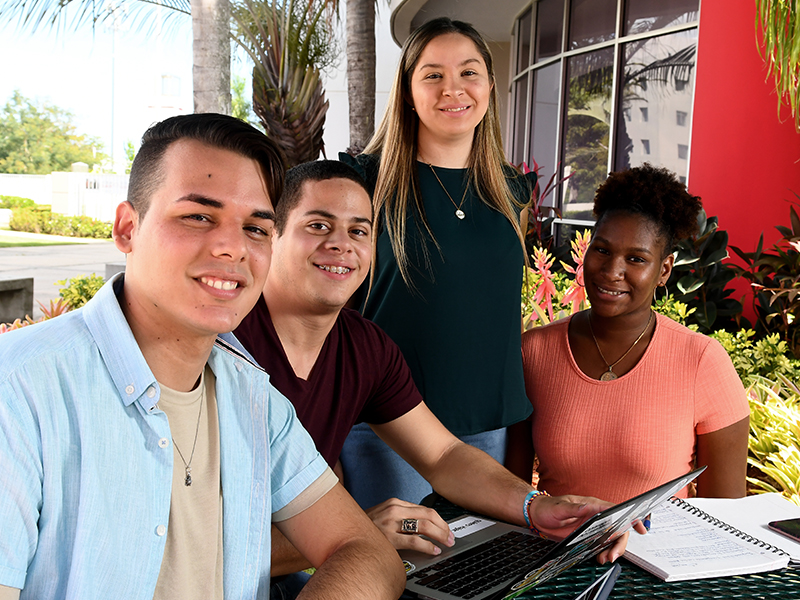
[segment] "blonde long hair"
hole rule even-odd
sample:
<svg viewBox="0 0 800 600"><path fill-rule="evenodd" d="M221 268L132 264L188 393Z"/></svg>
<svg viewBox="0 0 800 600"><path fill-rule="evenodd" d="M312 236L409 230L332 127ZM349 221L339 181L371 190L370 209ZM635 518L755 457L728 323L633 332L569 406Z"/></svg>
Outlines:
<svg viewBox="0 0 800 600"><path fill-rule="evenodd" d="M363 153L381 155L374 201L376 228L386 226L400 273L407 285L413 287L410 276L408 255L405 247L407 218L410 198L421 217L421 227L436 242L426 218L416 168L419 117L410 104L412 75L421 55L428 43L439 36L452 33L463 35L474 42L486 65L490 81L494 84L495 78L492 55L484 39L470 24L444 17L428 21L413 32L403 45L399 66L392 86L386 111L379 126ZM504 168L508 166L502 146L496 85L492 85L486 114L476 127L468 165L471 183L483 202L503 214L512 225L524 249L524 240L514 207L519 206L508 185Z"/></svg>

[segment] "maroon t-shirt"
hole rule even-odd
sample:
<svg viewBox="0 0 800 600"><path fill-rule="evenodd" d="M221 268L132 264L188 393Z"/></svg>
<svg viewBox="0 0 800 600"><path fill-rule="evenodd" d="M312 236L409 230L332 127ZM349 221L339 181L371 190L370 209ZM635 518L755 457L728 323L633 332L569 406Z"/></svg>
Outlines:
<svg viewBox="0 0 800 600"><path fill-rule="evenodd" d="M263 294L255 307L234 332L241 343L270 376L271 384L291 401L301 422L309 432L321 454L332 467L338 459L345 439L353 425L359 422L382 424L398 418L419 404L422 398L414 383L407 365L398 347L377 325L365 319L356 311L344 308L341 312L325 342L307 380L297 378L274 328Z"/></svg>

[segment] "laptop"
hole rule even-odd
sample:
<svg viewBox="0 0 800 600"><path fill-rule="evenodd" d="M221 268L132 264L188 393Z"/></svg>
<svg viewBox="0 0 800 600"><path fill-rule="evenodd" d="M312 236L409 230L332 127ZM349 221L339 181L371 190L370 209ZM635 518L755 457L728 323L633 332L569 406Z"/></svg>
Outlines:
<svg viewBox="0 0 800 600"><path fill-rule="evenodd" d="M441 555L433 556L409 550L400 551L407 573L406 593L412 597L428 600L507 600L518 596L576 564L599 553L632 527L635 522L643 520L657 506L683 488L700 474L707 467L702 467L601 512L593 516L561 542L542 539L523 528L472 514L463 515L448 522L455 537L454 546L443 549Z"/></svg>

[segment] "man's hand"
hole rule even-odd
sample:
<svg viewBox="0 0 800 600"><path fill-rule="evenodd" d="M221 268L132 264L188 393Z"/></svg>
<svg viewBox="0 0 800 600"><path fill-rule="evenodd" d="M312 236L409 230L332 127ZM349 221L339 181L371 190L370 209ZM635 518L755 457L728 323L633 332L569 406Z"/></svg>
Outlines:
<svg viewBox="0 0 800 600"><path fill-rule="evenodd" d="M372 521L396 549L409 549L432 555L439 555L442 549L433 542L449 547L454 544L454 537L447 524L438 514L435 510L394 498L392 498L366 511ZM401 533L401 524L404 519L418 519L418 534ZM433 541L422 539L419 535L423 535Z"/></svg>
<svg viewBox="0 0 800 600"><path fill-rule="evenodd" d="M531 521L539 531L550 539L560 540L568 535L587 520L599 512L614 505L596 498L568 495L556 497L542 496L533 499L529 507L529 514ZM623 554L627 543L628 533L620 536L607 548L596 557L601 564L613 562ZM633 527L640 533L646 533L646 528L638 521Z"/></svg>

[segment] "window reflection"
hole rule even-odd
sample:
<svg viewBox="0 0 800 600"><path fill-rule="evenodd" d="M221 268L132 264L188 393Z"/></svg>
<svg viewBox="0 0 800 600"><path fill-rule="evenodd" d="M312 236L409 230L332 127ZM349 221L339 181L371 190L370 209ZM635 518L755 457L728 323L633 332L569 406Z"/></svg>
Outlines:
<svg viewBox="0 0 800 600"><path fill-rule="evenodd" d="M528 164L532 167L536 163L540 168L539 175L545 182L556 172L559 105L561 68L558 62L534 71L533 88L533 97L530 126L531 149ZM546 205L552 206L555 199L555 195L549 195L545 201Z"/></svg>
<svg viewBox="0 0 800 600"><path fill-rule="evenodd" d="M530 55L531 38L532 10L528 9L518 22L518 27L517 66L516 72L518 73L529 67Z"/></svg>
<svg viewBox="0 0 800 600"><path fill-rule="evenodd" d="M653 31L678 24L696 21L698 17L699 0L671 0L667 2L663 0L627 0L627 8L624 35Z"/></svg>
<svg viewBox="0 0 800 600"><path fill-rule="evenodd" d="M623 46L623 82L621 88L618 115L614 169L619 170L639 165L646 161L666 167L680 175L686 175L692 100L692 94L696 56L697 29L692 29L671 34L628 43ZM631 111L640 113L641 119L632 121L623 117ZM647 146L634 144L634 139L651 141Z"/></svg>
<svg viewBox="0 0 800 600"><path fill-rule="evenodd" d="M528 111L527 102L528 75L526 74L515 82L515 122L520 123L522 127L515 131L512 163L517 164L525 160L524 156L525 144L525 126L527 111Z"/></svg>
<svg viewBox="0 0 800 600"><path fill-rule="evenodd" d="M535 57L536 61L559 54L562 50L563 17L564 9L564 0L541 0L537 4L537 15L536 34Z"/></svg>
<svg viewBox="0 0 800 600"><path fill-rule="evenodd" d="M564 176L574 173L567 183L568 188L564 198L563 217L589 219L595 190L608 175L609 131L614 48L606 48L601 50L572 57L567 61L567 112L564 136Z"/></svg>
<svg viewBox="0 0 800 600"><path fill-rule="evenodd" d="M569 46L571 50L610 40L615 38L616 14L617 0L572 0L570 8L570 23Z"/></svg>

